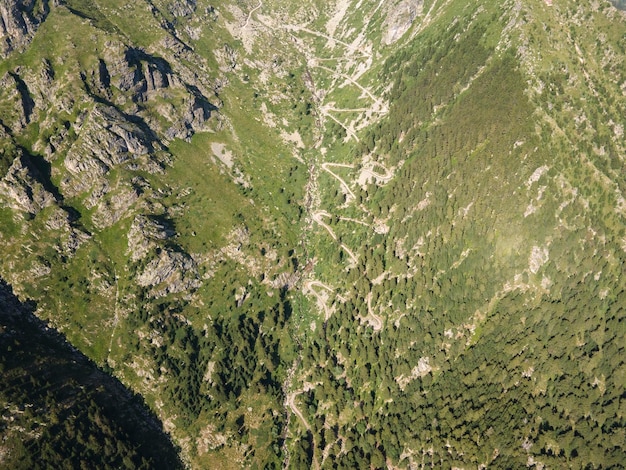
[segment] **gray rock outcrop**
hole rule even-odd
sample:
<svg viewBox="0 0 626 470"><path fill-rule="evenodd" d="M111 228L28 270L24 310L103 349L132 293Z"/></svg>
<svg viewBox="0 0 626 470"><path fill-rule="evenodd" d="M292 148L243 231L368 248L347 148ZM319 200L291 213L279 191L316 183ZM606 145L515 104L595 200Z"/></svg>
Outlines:
<svg viewBox="0 0 626 470"><path fill-rule="evenodd" d="M128 234L128 251L131 257L134 262L144 258L150 251L154 249L162 242L174 236L176 232L165 221L157 218L143 215L138 215L134 219Z"/></svg>
<svg viewBox="0 0 626 470"><path fill-rule="evenodd" d="M196 11L197 5L197 0L178 0L171 3L168 7L171 14L176 17L187 17L192 15Z"/></svg>
<svg viewBox="0 0 626 470"><path fill-rule="evenodd" d="M123 114L114 107L97 104L78 129L79 135L67 154L64 164L69 173L68 177L62 181L61 186L65 194L72 196L87 190L111 169L123 163L153 151L156 143L154 138L144 129L139 125L127 120Z"/></svg>
<svg viewBox="0 0 626 470"><path fill-rule="evenodd" d="M194 133L200 131L207 130L206 125L212 111L217 109L204 99L193 95L186 101L182 117L176 123L165 132L166 138L170 140L176 138L185 140L189 140Z"/></svg>
<svg viewBox="0 0 626 470"><path fill-rule="evenodd" d="M171 293L179 293L194 290L200 286L200 281L198 278L197 266L194 260L188 255L184 253L167 250L162 250L155 259L149 262L137 279L139 285L145 287L152 287L151 294L154 297L161 297Z"/></svg>
<svg viewBox="0 0 626 470"><path fill-rule="evenodd" d="M5 205L19 211L25 212L31 215L35 215L43 209L55 203L55 198L53 194L46 189L40 180L37 170L29 159L23 152L19 152L21 155L14 159L7 173L0 181L0 201L3 201Z"/></svg>
<svg viewBox="0 0 626 470"><path fill-rule="evenodd" d="M387 8L388 12L384 24L385 31L384 38L385 44L389 45L394 43L400 39L410 28L415 20L423 12L423 0L399 0L389 4Z"/></svg>
<svg viewBox="0 0 626 470"><path fill-rule="evenodd" d="M100 200L96 206L96 209L92 216L92 221L95 226L100 229L109 227L130 214L140 196L140 190L131 185L124 184L106 193L105 197Z"/></svg>
<svg viewBox="0 0 626 470"><path fill-rule="evenodd" d="M23 129L30 123L32 115L35 109L35 103L32 98L27 85L17 72L8 72L0 80L0 96L3 102L8 103L12 103L12 106L0 114L0 118L5 125L9 127L12 131L17 132Z"/></svg>
<svg viewBox="0 0 626 470"><path fill-rule="evenodd" d="M45 223L46 229L58 233L58 243L57 250L70 257L74 255L76 251L82 244L90 239L90 235L72 225L70 214L60 207L54 207L49 213Z"/></svg>
<svg viewBox="0 0 626 470"><path fill-rule="evenodd" d="M0 0L0 57L5 58L14 50L20 50L29 44L31 39L38 27L45 19L49 11L48 1L38 2L34 0Z"/></svg>
<svg viewBox="0 0 626 470"><path fill-rule="evenodd" d="M125 92L130 92L133 101L140 102L146 101L152 92L172 86L179 86L180 82L173 72L169 63L161 58L152 56L140 49L129 48L109 63L103 63L100 68L105 69L111 83L116 87Z"/></svg>

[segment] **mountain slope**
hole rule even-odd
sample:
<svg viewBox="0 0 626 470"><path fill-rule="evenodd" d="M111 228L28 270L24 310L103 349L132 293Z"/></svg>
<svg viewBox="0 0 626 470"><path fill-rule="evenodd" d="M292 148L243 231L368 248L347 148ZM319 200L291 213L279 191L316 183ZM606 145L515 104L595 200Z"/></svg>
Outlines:
<svg viewBox="0 0 626 470"><path fill-rule="evenodd" d="M608 2L491 1L476 5L458 1L219 2L116 2L73 0L51 6L5 2L6 58L0 65L1 199L1 273L21 297L37 301L37 314L65 333L69 341L145 399L179 447L189 467L415 467L523 466L620 467L624 438L624 216L625 16Z"/></svg>
<svg viewBox="0 0 626 470"><path fill-rule="evenodd" d="M2 357L2 421L3 448L1 464L3 468L29 468L90 466L97 461L100 468L182 468L177 451L163 432L154 416L149 413L139 397L132 395L117 381L101 371L82 354L69 346L62 337L49 328L33 315L32 306L21 304L2 281L0 297L0 353Z"/></svg>
<svg viewBox="0 0 626 470"><path fill-rule="evenodd" d="M337 293L333 312L302 376L303 384L319 384L302 399L315 435L324 436L310 455L320 463L338 461L349 467L374 461L428 463L438 466L493 465L505 468L523 465L620 466L623 419L619 384L625 367L619 353L623 337L623 218L621 189L624 149L619 135L623 120L623 60L608 37L623 40L623 18L607 5L593 12L566 5L508 3L474 6L449 3L444 8L436 4L425 16L411 44L387 60L379 81L392 82L389 117L370 129L357 147L365 167L395 169L394 178L354 190L357 207L348 193L343 204L327 199L338 225L332 226L338 239L358 253L357 266L349 271L347 283L331 270L323 278ZM355 216L384 229L382 235L341 221ZM539 31L571 23L550 36L559 45L553 54ZM580 43L593 27L606 34L594 45Z"/></svg>

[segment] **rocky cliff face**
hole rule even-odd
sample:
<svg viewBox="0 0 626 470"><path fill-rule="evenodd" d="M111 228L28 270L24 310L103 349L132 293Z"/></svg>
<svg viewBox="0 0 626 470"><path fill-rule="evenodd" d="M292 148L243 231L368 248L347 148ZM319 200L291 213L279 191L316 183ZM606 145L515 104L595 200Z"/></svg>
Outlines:
<svg viewBox="0 0 626 470"><path fill-rule="evenodd" d="M385 6L388 12L384 22L385 32L383 37L386 44L389 45L394 43L399 40L409 30L416 19L423 14L424 3L423 0L403 0L391 3Z"/></svg>
<svg viewBox="0 0 626 470"><path fill-rule="evenodd" d="M0 392L4 421L0 429L3 439L0 455L0 467L11 468L35 465L44 461L53 468L68 465L77 467L97 464L105 467L146 465L156 469L180 469L184 468L171 441L164 432L156 416L144 405L137 401L136 396L118 380L100 369L87 357L67 342L66 338L37 317L32 302L21 302L4 280L0 278L0 352L2 356L2 385ZM97 435L107 452L101 449L74 451L83 448L86 439L94 440ZM75 450L70 454L60 450L67 447ZM67 423L72 423L72 432L66 430ZM33 446L37 450L30 455Z"/></svg>
<svg viewBox="0 0 626 470"><path fill-rule="evenodd" d="M20 76L18 71L6 73L0 80L0 95L4 103L12 105L12 109L8 109L2 117L3 124L13 131L18 133L26 127L31 121L32 115L35 110L35 103L32 98L26 84Z"/></svg>
<svg viewBox="0 0 626 470"><path fill-rule="evenodd" d="M132 262L142 263L135 282L150 289L152 298L172 293L191 292L199 285L197 264L173 239L174 231L157 220L164 208L155 202L154 175L162 175L173 161L168 145L175 139L189 140L196 132L213 130L219 102L209 78L201 75L205 62L178 38L172 26L165 28L166 34L151 52L128 41L111 30L92 27L102 17L96 5L88 12L82 4L54 2L16 1L3 0L0 4L0 55L7 60L0 75L0 139L3 151L0 157L0 206L13 212L12 218L17 224L26 219L31 228L22 228L49 238L57 256L73 258L78 248L95 233L108 229L125 220L135 221L121 225L122 237L128 239ZM80 27L67 26L68 36L58 47L67 48L63 57L43 52L37 60L24 62L18 57L41 27L50 47L54 47L55 30L66 21L82 23ZM155 7L151 14L189 17L196 8L195 2L176 2L162 6L163 14ZM49 261L33 263L37 277L50 274ZM12 279L23 279L23 272ZM51 13L53 25L46 21Z"/></svg>
<svg viewBox="0 0 626 470"><path fill-rule="evenodd" d="M156 249L161 243L173 237L175 232L166 221L161 219L139 215L135 217L128 233L128 251L132 260L135 262L145 258L149 252Z"/></svg>
<svg viewBox="0 0 626 470"><path fill-rule="evenodd" d="M41 181L42 177L34 166L32 160L21 151L20 155L14 159L12 164L7 173L0 182L0 196L7 205L17 211L28 213L30 216L34 216L44 208L56 203L55 197L49 191L45 189Z"/></svg>
<svg viewBox="0 0 626 470"><path fill-rule="evenodd" d="M140 286L152 288L150 296L161 297L171 293L176 293L185 292L190 293L200 285L196 264L193 259L184 253L172 251L167 249L161 251L146 267L137 279Z"/></svg>
<svg viewBox="0 0 626 470"><path fill-rule="evenodd" d="M149 129L131 121L115 107L95 103L92 109L81 116L79 121L75 122L73 129L77 137L68 150L64 160L64 165L68 173L61 183L61 189L69 198L82 193L101 182L103 177L109 173L112 169L125 163L140 165L141 157L155 151L160 145ZM144 161L145 166L149 164Z"/></svg>
<svg viewBox="0 0 626 470"><path fill-rule="evenodd" d="M49 1L47 0L40 2L33 0L2 0L0 3L0 57L6 58L13 50L20 50L26 47L29 43L37 28L45 18L49 12Z"/></svg>

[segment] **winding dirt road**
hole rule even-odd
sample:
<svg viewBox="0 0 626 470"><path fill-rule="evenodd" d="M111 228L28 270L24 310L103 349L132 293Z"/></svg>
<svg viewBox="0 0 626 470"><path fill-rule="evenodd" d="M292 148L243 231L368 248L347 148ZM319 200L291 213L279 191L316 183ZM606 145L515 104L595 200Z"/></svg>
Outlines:
<svg viewBox="0 0 626 470"><path fill-rule="evenodd" d="M358 179L359 184L365 185L370 177L375 179L377 182L385 184L391 180L393 176L393 172L382 165L378 163L376 164L362 169ZM381 173L373 170L375 166L381 167L385 169L385 173Z"/></svg>
<svg viewBox="0 0 626 470"><path fill-rule="evenodd" d="M336 108L332 106L324 105L320 108L326 111L330 111L339 113L348 112L352 113L357 112L365 112L372 111L372 109L370 108L365 107L361 108Z"/></svg>
<svg viewBox="0 0 626 470"><path fill-rule="evenodd" d="M368 316L363 319L369 322L372 326L375 331L380 331L383 327L383 322L381 317L373 313L371 305L372 296L372 292L369 292L366 298L368 310Z"/></svg>
<svg viewBox="0 0 626 470"><path fill-rule="evenodd" d="M294 414L297 416L307 431L311 431L311 428L308 422L301 412L295 404L295 397L304 392L300 390L300 391L291 392L286 399L286 403Z"/></svg>
<svg viewBox="0 0 626 470"><path fill-rule="evenodd" d="M297 395L303 393L303 390L291 392L287 395L285 403L289 407L293 414L297 416L307 431L311 432L311 426L298 408L295 404L295 399ZM313 437L314 442L312 448L313 454L312 459L313 467L317 470L321 469L317 457L317 446L315 443L315 437Z"/></svg>
<svg viewBox="0 0 626 470"><path fill-rule="evenodd" d="M331 217L331 214L324 210L320 210L313 213L311 217L314 221L327 230L331 237L336 241L337 237L331 227L323 221L323 217Z"/></svg>
<svg viewBox="0 0 626 470"><path fill-rule="evenodd" d="M356 223L362 225L366 227L370 227L372 226L368 223L361 220L348 217L344 217L340 216L339 219L339 220L344 221Z"/></svg>
<svg viewBox="0 0 626 470"><path fill-rule="evenodd" d="M324 110L320 109L322 115L331 119L341 126L346 132L351 139L352 137L355 141L360 142L360 140L354 130L349 126L348 126L335 117L331 114Z"/></svg>
<svg viewBox="0 0 626 470"><path fill-rule="evenodd" d="M262 0L258 2L260 3L249 12L244 25L243 24L242 30L246 29L251 19L253 13L257 10L263 6Z"/></svg>
<svg viewBox="0 0 626 470"><path fill-rule="evenodd" d="M333 312L333 309L328 307L327 303L328 299L328 295L323 294L314 289L314 287L318 287L323 289L332 294L335 290L320 281L310 280L304 283L304 293L309 292L316 298L318 306L324 311L324 322L328 321Z"/></svg>
<svg viewBox="0 0 626 470"><path fill-rule="evenodd" d="M360 54L369 58L371 55L361 49L336 38L332 37L327 34L307 28L302 26L296 25L282 25L282 28L291 31L299 31L307 33L316 36L321 37L341 45L354 52L359 52Z"/></svg>
<svg viewBox="0 0 626 470"><path fill-rule="evenodd" d="M331 217L331 214L327 212L322 210L323 211L317 211L311 215L313 220L327 230L328 232L335 241L338 241L338 238L330 226L323 221L323 217ZM340 242L340 246L347 254L352 260L355 265L359 258L344 244Z"/></svg>
<svg viewBox="0 0 626 470"><path fill-rule="evenodd" d="M308 68L327 72L333 77L329 90L321 90L318 97L313 83L311 93L319 99L317 103L322 125L324 118L331 119L345 129L348 138L360 141L357 133L360 129L355 120L347 123L341 121L354 118L346 113L364 113L361 117L363 122L370 122L375 114L381 115L390 112L387 103L358 81L363 73L371 68L373 57L367 46L352 44L332 36L336 28L328 29L329 34L298 25L284 24L263 15L256 15L257 24L253 22L253 16L263 5L263 0L258 0L258 5L250 10L241 29L265 26L271 30L281 29L291 38L306 60ZM293 390L296 371L300 366L302 358L301 351L298 358L293 364L283 385L284 407L287 417L283 443L284 455L283 468L290 468L289 442L288 438L290 418L295 415L306 431L312 433L312 467L319 470L321 457L323 463L327 456L328 444L322 453L311 425L296 403L297 397L316 385L306 384L303 389ZM356 265L358 258L345 244L341 242L331 226L325 221L334 215L316 204L315 189L315 181L320 169L311 163L308 183L313 189L305 205L312 221L323 228ZM335 289L317 280L307 280L302 285L303 293L314 297L323 313L325 323L335 311L335 301L346 301ZM354 108L341 108L341 103L336 107L334 102L322 103L324 96L331 96L333 89L340 86L355 87L362 92L359 101L351 104ZM321 169L337 180L346 196L346 204L358 199L346 180L333 171L333 168L354 169L356 165L326 162L321 164ZM378 182L386 183L393 176L391 171L378 171L378 164L361 169L357 177L348 179L354 186L363 179L373 178ZM322 38L328 41L324 50L336 57L314 57L317 53L305 44L307 34ZM383 328L383 319L374 313L372 306L372 292L367 294L367 316L360 319L371 325L376 332ZM355 223L375 229L377 227L355 218L337 216L340 221ZM376 11L384 6L385 0L379 0ZM357 74L350 74L350 70L357 70ZM328 62L335 60L336 64L332 65ZM362 209L367 213L367 209L361 204ZM340 23L335 14L336 24ZM330 68L337 64L337 69ZM334 54L330 51L336 47Z"/></svg>
<svg viewBox="0 0 626 470"><path fill-rule="evenodd" d="M343 78L359 89L363 93L369 97L378 107L373 109L374 110L382 114L386 114L388 111L388 107L386 103L380 98L376 96L368 89L364 87L350 76L332 69L328 67L321 65L317 64L313 64L313 66L319 68L339 77Z"/></svg>
<svg viewBox="0 0 626 470"><path fill-rule="evenodd" d="M345 180L328 168L331 167L336 167L353 169L355 165L348 164L334 163L326 162L321 165L322 169L338 180L343 189L347 196L351 197L353 200L356 199L356 195L353 192L348 185Z"/></svg>

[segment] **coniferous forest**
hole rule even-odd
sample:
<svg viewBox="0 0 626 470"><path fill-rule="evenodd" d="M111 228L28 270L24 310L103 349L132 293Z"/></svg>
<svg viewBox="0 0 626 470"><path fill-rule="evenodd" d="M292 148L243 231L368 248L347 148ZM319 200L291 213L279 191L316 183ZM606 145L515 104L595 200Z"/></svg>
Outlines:
<svg viewBox="0 0 626 470"><path fill-rule="evenodd" d="M626 18L623 2L402 0L263 1L141 0L131 3L102 0L26 1L0 0L0 468L382 468L624 468L626 451L626 198Z"/></svg>

